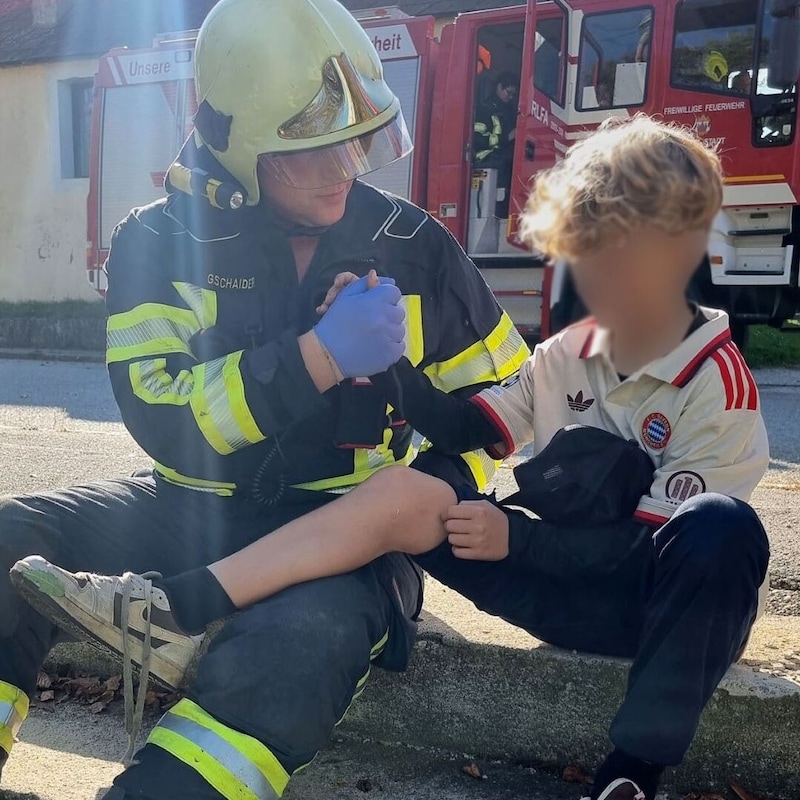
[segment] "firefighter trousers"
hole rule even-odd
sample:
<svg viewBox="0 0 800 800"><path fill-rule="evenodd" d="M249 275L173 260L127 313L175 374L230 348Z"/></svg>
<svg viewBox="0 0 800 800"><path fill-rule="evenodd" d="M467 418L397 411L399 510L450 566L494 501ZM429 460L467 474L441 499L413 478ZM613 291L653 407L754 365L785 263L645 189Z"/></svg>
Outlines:
<svg viewBox="0 0 800 800"><path fill-rule="evenodd" d="M765 578L769 556L767 536L756 514L746 503L708 492L686 501L654 535L645 534L615 565L597 563L596 574L570 575L560 558L557 570L548 565L546 547L542 547L542 563L521 568L507 561L485 562L457 560L446 545L415 559L431 575L473 601L482 610L501 617L545 641L561 647L600 654L633 658L626 697L610 729L612 744L633 757L661 765L680 764L693 739L704 708L724 674L740 655L757 614L759 589ZM535 522L514 511L512 524L530 524L530 536L536 536ZM481 498L472 489L458 490L461 500ZM580 553L582 564L592 562L592 554ZM561 540L568 543L571 531L564 527ZM609 549L597 546L605 559Z"/></svg>
<svg viewBox="0 0 800 800"><path fill-rule="evenodd" d="M404 669L414 640L415 619L421 604L421 574L406 556L390 555L350 574L302 584L236 614L211 643L185 698L167 712L137 755L139 763L118 777L109 797L133 797L154 800L270 800L280 796L292 773L312 760L365 685L373 663L391 669ZM7 572L16 560L37 553L71 571L83 570L107 574L153 571L169 576L216 561L328 500L332 496L298 491L270 511L250 502L182 489L150 476L92 484L67 490L0 499L0 662L0 747L7 738L7 750L27 710L27 696L34 690L37 672L59 632L14 594Z"/></svg>

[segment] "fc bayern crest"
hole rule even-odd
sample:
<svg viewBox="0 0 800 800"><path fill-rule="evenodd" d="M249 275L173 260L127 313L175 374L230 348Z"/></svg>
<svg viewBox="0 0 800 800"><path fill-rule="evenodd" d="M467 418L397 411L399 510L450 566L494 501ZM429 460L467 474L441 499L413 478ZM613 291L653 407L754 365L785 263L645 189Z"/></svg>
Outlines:
<svg viewBox="0 0 800 800"><path fill-rule="evenodd" d="M669 421L662 413L656 412L647 416L644 421L642 427L642 438L644 442L649 448L657 450L663 449L667 444L671 435L671 427Z"/></svg>

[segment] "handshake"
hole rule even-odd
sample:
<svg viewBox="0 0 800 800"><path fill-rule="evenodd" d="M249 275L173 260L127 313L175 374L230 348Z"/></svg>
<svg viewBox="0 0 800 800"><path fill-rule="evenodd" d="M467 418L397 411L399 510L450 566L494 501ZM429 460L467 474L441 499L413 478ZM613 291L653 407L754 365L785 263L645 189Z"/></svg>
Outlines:
<svg viewBox="0 0 800 800"><path fill-rule="evenodd" d="M385 371L400 359L404 352L404 310L399 304L402 295L392 278L379 278L374 269L361 279L352 273L339 273L317 312L322 317L313 329L320 343L345 378L366 377Z"/></svg>

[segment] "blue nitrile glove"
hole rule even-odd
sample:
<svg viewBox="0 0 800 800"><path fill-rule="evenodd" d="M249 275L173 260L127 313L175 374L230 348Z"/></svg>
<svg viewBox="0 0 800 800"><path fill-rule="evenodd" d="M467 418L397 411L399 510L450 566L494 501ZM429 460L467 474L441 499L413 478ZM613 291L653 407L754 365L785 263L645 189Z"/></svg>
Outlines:
<svg viewBox="0 0 800 800"><path fill-rule="evenodd" d="M331 306L314 328L320 341L332 357L345 377L366 377L384 371L397 362L404 352L404 309L398 305L402 295L391 279L382 279L379 286L368 290L366 275L344 289L336 298Z"/></svg>

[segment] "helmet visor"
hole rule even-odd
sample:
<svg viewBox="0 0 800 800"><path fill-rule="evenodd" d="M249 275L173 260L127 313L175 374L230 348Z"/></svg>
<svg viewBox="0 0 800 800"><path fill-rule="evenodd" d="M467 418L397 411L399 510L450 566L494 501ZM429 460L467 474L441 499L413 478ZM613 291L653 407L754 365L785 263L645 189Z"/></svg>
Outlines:
<svg viewBox="0 0 800 800"><path fill-rule="evenodd" d="M346 182L379 169L409 154L413 148L402 114L398 113L390 122L378 129L346 141L320 148L281 153L270 153L259 156L259 172L264 176L296 188L305 189L323 188Z"/></svg>

